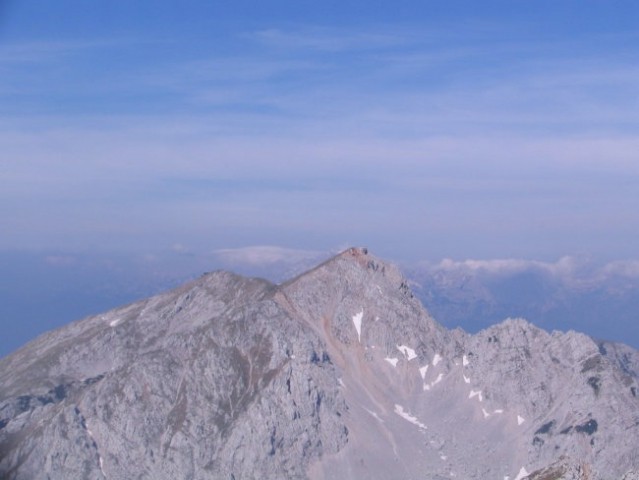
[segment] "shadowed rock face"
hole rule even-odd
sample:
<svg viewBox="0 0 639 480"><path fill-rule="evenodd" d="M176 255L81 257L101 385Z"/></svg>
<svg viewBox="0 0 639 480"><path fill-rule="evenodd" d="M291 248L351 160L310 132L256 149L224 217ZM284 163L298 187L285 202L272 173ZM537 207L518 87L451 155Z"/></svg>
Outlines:
<svg viewBox="0 0 639 480"><path fill-rule="evenodd" d="M0 362L0 477L14 479L57 478L222 478L227 479L262 478L409 478L584 479L631 479L639 465L639 376L639 354L620 344L599 344L579 333L547 333L522 320L510 320L471 336L460 330L448 331L434 321L415 298L397 269L360 249L350 249L281 286L224 272L209 273L179 289L74 323L42 336Z"/></svg>

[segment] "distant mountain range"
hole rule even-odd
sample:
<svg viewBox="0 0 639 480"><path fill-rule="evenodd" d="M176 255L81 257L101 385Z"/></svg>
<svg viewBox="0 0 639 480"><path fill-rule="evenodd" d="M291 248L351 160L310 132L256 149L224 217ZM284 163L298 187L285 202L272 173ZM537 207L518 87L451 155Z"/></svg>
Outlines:
<svg viewBox="0 0 639 480"><path fill-rule="evenodd" d="M365 248L351 248L280 284L221 271L206 274L173 290L81 320L45 334L0 361L0 477L10 479L126 478L315 479L380 479L629 480L639 479L639 352L622 344L600 341L575 331L549 333L522 319L509 319L471 335L459 329L450 330L435 321L416 298L408 280L396 267L369 254ZM435 288L419 284L423 295Z"/></svg>
<svg viewBox="0 0 639 480"><path fill-rule="evenodd" d="M416 294L436 318L449 327L459 326L471 332L475 332L508 317L522 317L547 330L559 329L565 331L572 329L586 332L590 335L602 339L622 341L639 348L639 262L615 262L596 268L590 263L566 257L555 263L514 260L473 261L457 262L446 260L436 264L425 264L404 269Z"/></svg>

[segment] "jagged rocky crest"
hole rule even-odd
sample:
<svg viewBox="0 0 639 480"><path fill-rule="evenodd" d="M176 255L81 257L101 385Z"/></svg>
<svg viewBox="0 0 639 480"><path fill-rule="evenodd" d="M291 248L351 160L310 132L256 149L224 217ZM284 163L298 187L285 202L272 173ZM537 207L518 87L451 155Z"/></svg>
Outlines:
<svg viewBox="0 0 639 480"><path fill-rule="evenodd" d="M509 320L474 335L444 329L428 315L396 268L354 247L281 286L224 272L209 273L181 288L71 324L42 336L0 362L0 477L4 479L89 479L172 478L269 479L291 478L444 479L637 479L639 461L639 354L621 344L599 343L580 333L547 333L522 320Z"/></svg>

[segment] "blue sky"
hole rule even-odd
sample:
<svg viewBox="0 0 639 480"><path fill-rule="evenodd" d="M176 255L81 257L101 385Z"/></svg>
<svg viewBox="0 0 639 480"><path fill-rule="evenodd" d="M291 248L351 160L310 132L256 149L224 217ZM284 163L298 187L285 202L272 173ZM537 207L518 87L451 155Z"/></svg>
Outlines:
<svg viewBox="0 0 639 480"><path fill-rule="evenodd" d="M611 258L636 258L639 241L639 161L639 9L634 2L326 2L92 2L63 0L54 2L5 1L0 12L0 218L4 225L0 249L29 249L157 251L178 243L196 251L263 244L322 250L348 244L366 244L386 256L410 259L515 257L553 259L565 254L584 253Z"/></svg>

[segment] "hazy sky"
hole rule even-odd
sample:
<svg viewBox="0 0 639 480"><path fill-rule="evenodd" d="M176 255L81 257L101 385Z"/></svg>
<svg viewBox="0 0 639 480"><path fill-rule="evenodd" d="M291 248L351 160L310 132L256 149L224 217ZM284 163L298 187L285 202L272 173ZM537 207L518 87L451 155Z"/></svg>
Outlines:
<svg viewBox="0 0 639 480"><path fill-rule="evenodd" d="M350 244L367 244L377 255L400 259L516 257L553 260L567 254L589 254L609 259L639 257L639 4L634 1L313 1L60 1L0 0L0 249L53 249L65 251L119 250L144 254L171 248L202 252L255 245L324 250Z"/></svg>

